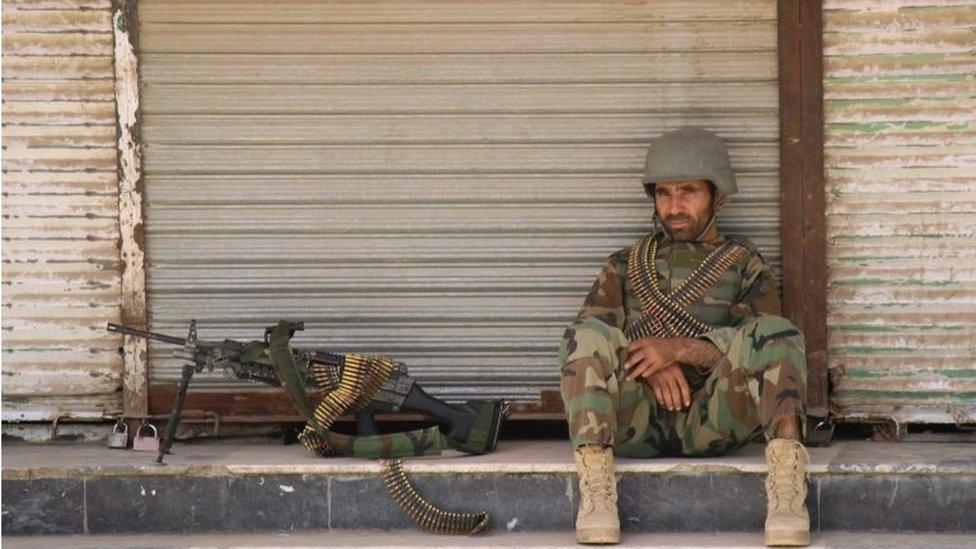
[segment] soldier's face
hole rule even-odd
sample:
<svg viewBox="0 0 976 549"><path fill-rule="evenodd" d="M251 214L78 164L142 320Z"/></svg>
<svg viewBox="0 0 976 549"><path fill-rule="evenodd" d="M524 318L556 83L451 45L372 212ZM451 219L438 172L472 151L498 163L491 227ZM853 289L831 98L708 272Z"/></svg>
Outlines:
<svg viewBox="0 0 976 549"><path fill-rule="evenodd" d="M690 241L695 238L708 223L712 214L712 194L710 182L703 180L677 180L679 181L660 182L654 183L654 197L656 209L666 227L675 241L684 242Z"/></svg>

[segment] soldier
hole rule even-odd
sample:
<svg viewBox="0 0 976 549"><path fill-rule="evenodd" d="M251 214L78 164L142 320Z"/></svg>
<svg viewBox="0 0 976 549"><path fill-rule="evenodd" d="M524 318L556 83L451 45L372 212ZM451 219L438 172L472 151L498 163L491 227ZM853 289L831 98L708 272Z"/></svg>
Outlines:
<svg viewBox="0 0 976 549"><path fill-rule="evenodd" d="M613 455L648 458L661 455L714 456L729 453L758 438L766 439L766 545L808 545L809 519L805 504L805 469L809 457L800 439L805 432L806 365L803 334L780 315L779 290L773 273L750 242L718 234L715 215L737 187L724 143L711 132L689 126L653 139L647 156L643 183L654 204L654 232L609 257L573 323L566 329L560 350L561 387L580 483L580 503L575 527L579 543L618 543L620 534Z"/></svg>

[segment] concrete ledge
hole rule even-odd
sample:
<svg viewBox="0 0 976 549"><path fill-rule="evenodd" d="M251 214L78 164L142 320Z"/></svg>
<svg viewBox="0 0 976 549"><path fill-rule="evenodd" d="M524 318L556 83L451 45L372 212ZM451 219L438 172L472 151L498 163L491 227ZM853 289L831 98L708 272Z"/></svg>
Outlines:
<svg viewBox="0 0 976 549"><path fill-rule="evenodd" d="M470 537L464 536L439 536L417 531L387 533L371 531L314 530L305 532L265 534L127 535L28 536L4 536L4 547L11 549L88 549L93 548L157 549L161 547L224 548L254 549L258 547L347 548L351 547L385 549L393 547L403 549L458 548L511 548L542 547L554 549L577 548L572 532L512 533ZM961 534L944 534L824 532L812 535L811 548L884 549L957 549L974 546L976 542L972 536ZM624 535L618 547L684 549L721 548L757 549L764 547L761 533L720 532L695 534L683 533L634 533Z"/></svg>
<svg viewBox="0 0 976 549"><path fill-rule="evenodd" d="M3 449L3 534L73 534L253 532L341 529L399 530L416 528L388 496L379 474L378 461L312 458L299 446L223 444L178 444L167 466L156 466L150 454L88 446L7 445ZM808 501L814 530L852 530L976 532L976 448L965 444L840 442L827 449L812 449ZM571 530L578 490L568 443L558 441L503 442L494 455L409 459L406 466L417 488L437 504L454 511L490 511L493 531L525 532ZM763 452L761 445L751 445L736 455L705 459L618 459L620 510L625 532L658 532L760 531L765 513Z"/></svg>
<svg viewBox="0 0 976 549"><path fill-rule="evenodd" d="M61 478L68 476L136 476L274 474L372 474L382 471L378 461L342 458L320 459L310 455L299 445L210 443L175 444L173 455L167 457L165 466L156 465L152 454L87 445L39 445L9 444L3 447L2 479ZM976 445L961 443L886 443L840 441L827 448L811 448L809 473L942 474L976 475ZM411 458L404 463L410 473L466 473L489 474L575 473L569 443L561 441L502 441L495 453L484 456L472 456L453 451L437 457ZM673 458L638 459L616 458L617 471L621 473L764 473L763 446L751 444L733 455L713 458Z"/></svg>

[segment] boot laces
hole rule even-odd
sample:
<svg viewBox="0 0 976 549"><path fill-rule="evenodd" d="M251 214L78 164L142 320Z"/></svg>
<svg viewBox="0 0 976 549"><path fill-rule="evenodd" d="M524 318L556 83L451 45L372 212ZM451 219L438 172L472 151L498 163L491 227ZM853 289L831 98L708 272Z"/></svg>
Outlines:
<svg viewBox="0 0 976 549"><path fill-rule="evenodd" d="M599 466L596 466L588 460L586 455L584 454L583 460L585 464L587 473L585 480L587 490L594 504L600 503L606 505L611 502L614 479L613 475L609 472L606 460L600 460Z"/></svg>
<svg viewBox="0 0 976 549"><path fill-rule="evenodd" d="M784 448L780 451L774 451L771 456L774 466L767 476L767 480L770 489L768 491L771 506L775 508L783 504L795 511L799 512L804 504L805 478L801 453L805 453L803 449Z"/></svg>

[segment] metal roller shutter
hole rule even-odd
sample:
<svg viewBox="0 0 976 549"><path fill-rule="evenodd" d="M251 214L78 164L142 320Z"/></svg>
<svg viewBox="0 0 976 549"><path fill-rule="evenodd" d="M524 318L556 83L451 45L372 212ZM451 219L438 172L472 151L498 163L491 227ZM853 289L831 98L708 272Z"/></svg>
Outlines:
<svg viewBox="0 0 976 549"><path fill-rule="evenodd" d="M648 139L686 123L708 127L727 138L743 192L723 214L723 229L750 237L777 266L779 261L778 103L775 1L574 2L560 1L452 3L410 2L140 2L141 81L145 154L148 303L152 330L182 334L188 318L200 320L202 338L253 338L279 317L307 321L298 344L394 355L436 394L454 399L473 394L531 400L556 384L555 356L562 329L575 312L606 256L648 230L650 210L638 182ZM180 363L164 348L152 347L149 372L153 382L176 378ZM216 376L207 380L207 387L248 387Z"/></svg>

